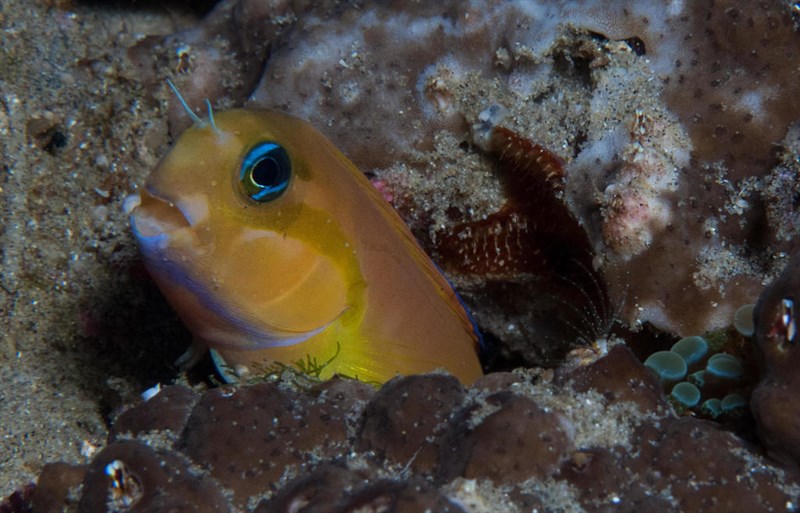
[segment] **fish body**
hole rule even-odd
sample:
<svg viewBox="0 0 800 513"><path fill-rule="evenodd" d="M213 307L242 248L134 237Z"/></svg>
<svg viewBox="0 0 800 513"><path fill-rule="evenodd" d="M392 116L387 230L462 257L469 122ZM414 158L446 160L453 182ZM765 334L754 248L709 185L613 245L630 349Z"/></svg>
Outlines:
<svg viewBox="0 0 800 513"><path fill-rule="evenodd" d="M148 270L195 338L195 354L211 347L226 366L243 373L276 364L325 363L318 376L324 379L336 373L380 384L396 375L423 373L443 367L467 384L483 374L477 356L478 335L453 289L420 247L406 226L360 171L319 132L302 120L268 110L242 109L215 113L212 123L195 123L180 135L173 148L150 175L140 193L140 202L131 213L131 222Z"/></svg>

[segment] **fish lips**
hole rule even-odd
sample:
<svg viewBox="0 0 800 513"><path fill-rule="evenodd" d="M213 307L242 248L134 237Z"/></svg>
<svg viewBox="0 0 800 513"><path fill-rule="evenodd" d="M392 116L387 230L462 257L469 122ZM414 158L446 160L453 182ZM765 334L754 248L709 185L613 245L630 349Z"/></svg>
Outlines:
<svg viewBox="0 0 800 513"><path fill-rule="evenodd" d="M183 198L173 201L146 189L141 192L137 202L135 197L129 201L135 204L126 208L129 210L132 229L145 254L162 253L169 248L190 247L199 248L199 243L195 228L208 219L208 208L206 198L198 197L191 197Z"/></svg>

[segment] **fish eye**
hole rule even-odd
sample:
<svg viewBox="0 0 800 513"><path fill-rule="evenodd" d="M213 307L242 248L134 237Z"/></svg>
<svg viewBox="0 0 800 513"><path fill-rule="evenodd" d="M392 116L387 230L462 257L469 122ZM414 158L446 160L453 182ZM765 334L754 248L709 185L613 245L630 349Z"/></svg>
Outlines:
<svg viewBox="0 0 800 513"><path fill-rule="evenodd" d="M258 202L268 202L276 199L281 196L288 186L291 175L291 161L287 152L280 144L273 142L262 142L250 149L242 161L239 178L248 196Z"/></svg>

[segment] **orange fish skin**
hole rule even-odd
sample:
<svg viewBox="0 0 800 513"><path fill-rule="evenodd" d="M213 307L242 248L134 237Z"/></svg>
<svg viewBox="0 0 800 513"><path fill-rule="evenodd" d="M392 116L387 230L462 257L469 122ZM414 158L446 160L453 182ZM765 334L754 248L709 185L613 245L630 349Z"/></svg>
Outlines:
<svg viewBox="0 0 800 513"><path fill-rule="evenodd" d="M445 369L468 385L483 374L477 355L478 338L474 326L450 285L423 251L395 211L371 185L361 172L319 132L302 120L268 110L242 109L214 113L214 123L195 123L180 136L171 150L148 178L130 218L148 269L169 301L196 338L192 359L208 347L228 366L241 375L278 363L292 365L299 361L328 362L318 377L325 379L337 373L380 384L393 377ZM272 200L258 202L249 195L253 186L245 178L244 163L267 141L284 149L292 168L284 191Z"/></svg>

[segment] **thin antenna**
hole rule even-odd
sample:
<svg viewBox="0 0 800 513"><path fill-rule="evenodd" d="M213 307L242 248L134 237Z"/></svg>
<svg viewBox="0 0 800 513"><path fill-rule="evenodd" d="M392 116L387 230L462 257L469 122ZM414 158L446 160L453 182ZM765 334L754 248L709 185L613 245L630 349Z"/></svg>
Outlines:
<svg viewBox="0 0 800 513"><path fill-rule="evenodd" d="M222 133L216 125L215 122L213 115L213 112L211 103L207 98L205 101L207 106L209 121L213 131L218 134Z"/></svg>
<svg viewBox="0 0 800 513"><path fill-rule="evenodd" d="M176 87L171 80L167 79L167 83L177 97L186 112L193 122L202 126L206 124L198 115L193 112L184 99ZM213 121L212 119L212 127L213 125ZM209 111L210 113L210 106Z"/></svg>

